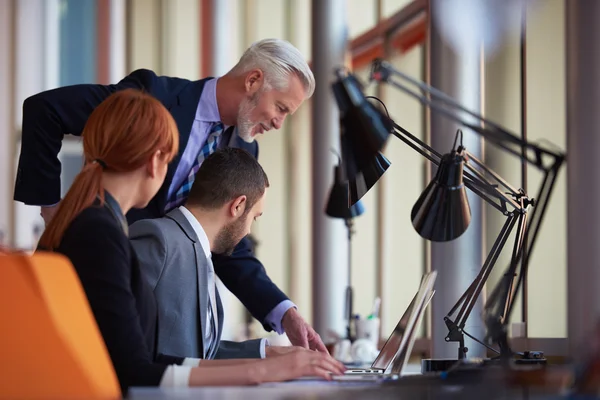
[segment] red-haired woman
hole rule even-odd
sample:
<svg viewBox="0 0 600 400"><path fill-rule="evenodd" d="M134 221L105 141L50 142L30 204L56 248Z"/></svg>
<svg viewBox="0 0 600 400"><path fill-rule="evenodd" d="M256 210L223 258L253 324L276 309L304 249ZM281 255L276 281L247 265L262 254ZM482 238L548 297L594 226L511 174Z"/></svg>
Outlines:
<svg viewBox="0 0 600 400"><path fill-rule="evenodd" d="M178 130L173 118L157 99L138 91L129 89L114 93L95 109L89 118L83 132L85 164L40 240L40 248L62 253L69 258L77 271L113 363L121 388L125 393L130 386L238 385L287 380L306 375L318 375L328 378L330 373L342 373L344 367L322 352L298 351L262 360L198 360L155 354L157 323L156 303L152 291L141 275L138 262L127 235L127 222L124 215L132 208L144 208L160 188L167 172L167 165L178 152Z"/></svg>

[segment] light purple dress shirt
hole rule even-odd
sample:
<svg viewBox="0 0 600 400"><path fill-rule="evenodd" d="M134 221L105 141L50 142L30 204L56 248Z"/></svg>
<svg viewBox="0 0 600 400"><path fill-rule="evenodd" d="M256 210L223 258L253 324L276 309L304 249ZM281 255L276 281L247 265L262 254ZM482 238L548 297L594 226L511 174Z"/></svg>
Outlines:
<svg viewBox="0 0 600 400"><path fill-rule="evenodd" d="M221 121L221 117L218 109L216 97L216 88L217 78L205 81L188 141L178 165L169 189L168 196L170 198L174 191L178 190L187 177L200 150L207 140L211 126L215 123ZM289 300L284 300L275 307L266 317L264 323L270 326L279 334L283 334L284 332L281 322L284 315L289 309L293 307L297 308L295 304ZM216 140L220 141L221 137Z"/></svg>
<svg viewBox="0 0 600 400"><path fill-rule="evenodd" d="M168 198L170 198L175 191L179 189L187 177L202 147L206 142L211 126L215 123L221 120L216 100L216 85L217 79L212 79L205 82L204 87L199 102L188 141L178 165L169 189ZM217 138L218 142L221 138Z"/></svg>

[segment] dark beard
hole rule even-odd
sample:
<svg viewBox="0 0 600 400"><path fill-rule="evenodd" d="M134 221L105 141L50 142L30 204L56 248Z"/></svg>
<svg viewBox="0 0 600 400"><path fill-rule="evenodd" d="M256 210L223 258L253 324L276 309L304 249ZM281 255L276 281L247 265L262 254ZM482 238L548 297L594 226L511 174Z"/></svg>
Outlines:
<svg viewBox="0 0 600 400"><path fill-rule="evenodd" d="M247 215L245 215L236 221L229 224L220 230L215 240L215 253L230 256L239 242L243 239Z"/></svg>

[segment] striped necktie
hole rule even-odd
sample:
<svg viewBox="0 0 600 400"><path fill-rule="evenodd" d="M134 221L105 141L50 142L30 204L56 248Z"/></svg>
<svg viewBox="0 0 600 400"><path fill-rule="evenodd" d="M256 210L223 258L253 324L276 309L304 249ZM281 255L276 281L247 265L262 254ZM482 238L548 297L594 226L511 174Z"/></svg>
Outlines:
<svg viewBox="0 0 600 400"><path fill-rule="evenodd" d="M205 158L207 157L215 151L217 147L218 138L222 133L224 129L224 125L220 122L213 124L210 130L209 135L204 146L201 149L194 163L188 176L184 181L181 187L171 196L165 208L165 212L168 212L184 203L188 196L194 181L196 174Z"/></svg>
<svg viewBox="0 0 600 400"><path fill-rule="evenodd" d="M218 333L218 323L219 325L217 309L216 291L217 293L214 267L211 259L209 257L208 262L208 279L207 279L209 295L209 309L207 313L208 324L207 335L205 339L206 347L205 345L206 354L210 356L214 357L219 342Z"/></svg>

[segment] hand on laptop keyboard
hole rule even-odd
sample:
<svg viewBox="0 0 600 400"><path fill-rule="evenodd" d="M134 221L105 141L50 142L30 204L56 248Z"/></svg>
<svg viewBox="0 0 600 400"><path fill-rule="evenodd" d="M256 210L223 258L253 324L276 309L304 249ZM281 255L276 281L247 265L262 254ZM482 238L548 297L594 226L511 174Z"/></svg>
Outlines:
<svg viewBox="0 0 600 400"><path fill-rule="evenodd" d="M255 379L257 383L276 382L285 381L308 376L316 376L330 381L332 375L340 375L344 374L346 367L328 354L307 350L303 351L296 351L284 355L267 358L256 364Z"/></svg>

